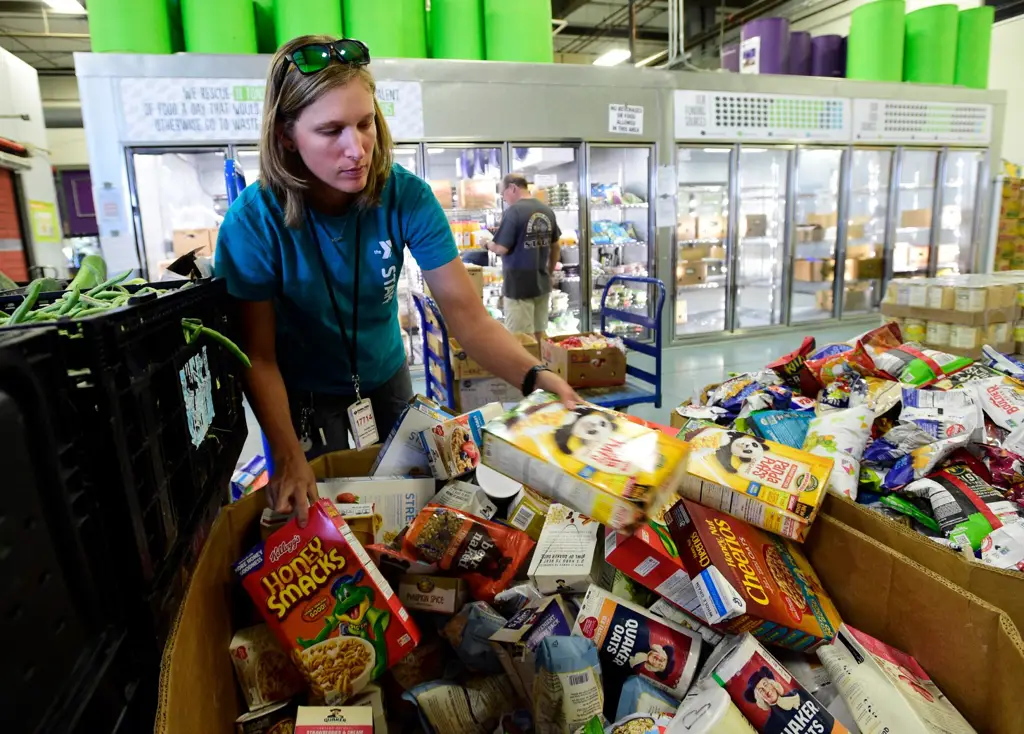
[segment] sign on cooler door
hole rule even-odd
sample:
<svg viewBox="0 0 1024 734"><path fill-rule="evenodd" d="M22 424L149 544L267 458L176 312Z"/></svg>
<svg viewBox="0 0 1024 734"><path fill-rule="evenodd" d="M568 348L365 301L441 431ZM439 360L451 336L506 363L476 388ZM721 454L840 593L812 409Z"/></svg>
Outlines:
<svg viewBox="0 0 1024 734"><path fill-rule="evenodd" d="M126 142L165 142L219 141L254 142L259 140L266 81L259 79L136 78L121 79L120 90L124 124L123 135Z"/></svg>

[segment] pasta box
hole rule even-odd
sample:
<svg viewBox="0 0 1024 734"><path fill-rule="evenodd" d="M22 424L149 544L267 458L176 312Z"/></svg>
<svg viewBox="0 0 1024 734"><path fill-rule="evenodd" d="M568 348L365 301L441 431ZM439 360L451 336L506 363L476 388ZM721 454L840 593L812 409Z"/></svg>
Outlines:
<svg viewBox="0 0 1024 734"><path fill-rule="evenodd" d="M838 612L798 545L717 510L682 499L666 515L669 531L693 584L696 599L688 608L721 631L733 633L749 632L762 641L797 651L809 650L833 637L841 624Z"/></svg>
<svg viewBox="0 0 1024 734"><path fill-rule="evenodd" d="M541 353L544 363L573 387L578 388L618 386L624 384L626 376L626 355L621 349L611 344L601 347L571 347L572 340L584 337L605 338L600 334L579 333L547 338L541 343Z"/></svg>
<svg viewBox="0 0 1024 734"><path fill-rule="evenodd" d="M257 545L235 565L235 571L262 616L305 677L315 695L329 704L341 704L411 651L419 643L420 631L389 585L349 529L343 517L329 500L321 499L310 507L309 522L302 529L294 519Z"/></svg>
<svg viewBox="0 0 1024 734"><path fill-rule="evenodd" d="M508 412L484 427L483 464L605 525L622 530L634 527L642 521L653 508L663 506L666 499L672 497L682 480L686 444L655 430L630 422L617 412L583 403L570 411L551 393L536 391Z"/></svg>

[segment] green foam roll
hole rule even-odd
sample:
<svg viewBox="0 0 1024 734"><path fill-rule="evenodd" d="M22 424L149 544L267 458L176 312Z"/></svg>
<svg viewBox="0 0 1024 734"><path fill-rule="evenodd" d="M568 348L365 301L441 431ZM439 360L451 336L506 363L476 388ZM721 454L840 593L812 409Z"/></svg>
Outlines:
<svg viewBox="0 0 1024 734"><path fill-rule="evenodd" d="M907 14L903 77L904 81L929 84L953 84L956 64L958 21L958 5L944 4L927 7Z"/></svg>
<svg viewBox="0 0 1024 734"><path fill-rule="evenodd" d="M88 13L91 48L93 52L170 54L173 50L171 36L168 0L90 0Z"/></svg>
<svg viewBox="0 0 1024 734"><path fill-rule="evenodd" d="M181 7L181 0L167 0L167 9L169 18L171 39L172 53L185 52L184 36Z"/></svg>
<svg viewBox="0 0 1024 734"><path fill-rule="evenodd" d="M954 79L956 85L980 89L988 89L989 68L994 11L994 6L981 6L959 12L956 60Z"/></svg>
<svg viewBox="0 0 1024 734"><path fill-rule="evenodd" d="M900 82L903 78L905 27L905 4L903 0L876 0L870 3L857 7L852 14L847 50L847 78L858 80Z"/></svg>
<svg viewBox="0 0 1024 734"><path fill-rule="evenodd" d="M423 58L427 57L426 20L425 3L421 0L344 0L345 33L347 37L360 40L369 47L371 58Z"/></svg>
<svg viewBox="0 0 1024 734"><path fill-rule="evenodd" d="M484 26L486 59L496 61L535 62L553 63L553 44L551 4L549 0L519 0L513 3L506 0L484 0Z"/></svg>
<svg viewBox="0 0 1024 734"><path fill-rule="evenodd" d="M257 43L254 12L251 0L220 0L214 4L207 0L181 0L182 18L186 51L192 53L223 54L257 54Z"/></svg>
<svg viewBox="0 0 1024 734"><path fill-rule="evenodd" d="M337 38L343 37L342 8L339 0L274 0L274 24L277 47L297 37L307 35L327 35Z"/></svg>
<svg viewBox="0 0 1024 734"><path fill-rule="evenodd" d="M274 25L274 17L273 12L274 0L252 0L253 4L258 53L275 53L277 46Z"/></svg>
<svg viewBox="0 0 1024 734"><path fill-rule="evenodd" d="M481 0L432 0L430 13L428 38L431 49L431 57L446 59L481 60L485 59L484 50L483 12Z"/></svg>

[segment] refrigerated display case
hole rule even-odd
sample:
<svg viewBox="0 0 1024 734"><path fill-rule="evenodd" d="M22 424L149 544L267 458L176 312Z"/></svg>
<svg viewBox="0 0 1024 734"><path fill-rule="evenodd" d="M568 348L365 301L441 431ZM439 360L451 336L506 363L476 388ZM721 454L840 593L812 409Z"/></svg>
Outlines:
<svg viewBox="0 0 1024 734"><path fill-rule="evenodd" d="M797 152L795 186L793 248L794 262L790 302L790 322L795 323L809 322L833 318L833 298L837 270L836 260L840 215L840 181L844 150L837 148L812 148L800 147ZM849 263L846 270L847 281L856 280L856 263L847 256ZM749 218L745 223L749 234L751 224Z"/></svg>
<svg viewBox="0 0 1024 734"><path fill-rule="evenodd" d="M936 200L936 181L940 150L904 149L900 157L900 170L895 213L895 236L893 248L892 271L894 278L918 278L928 276L933 236L933 210Z"/></svg>
<svg viewBox="0 0 1024 734"><path fill-rule="evenodd" d="M874 149L854 148L851 155L850 178L846 240L846 257L871 262L866 271L862 262L859 266L857 282L845 285L843 313L851 315L877 311L884 291L883 283L887 261L886 252L888 214L891 191L890 185L895 152L890 149Z"/></svg>
<svg viewBox="0 0 1024 734"><path fill-rule="evenodd" d="M615 275L648 276L653 264L652 236L655 232L650 205L653 146L618 146L593 144L588 146L588 205L590 268L590 324L599 324L603 292L610 279ZM609 292L608 303L612 307L639 315L647 315L649 291L647 286L615 284ZM626 322L614 320L607 323L611 331L636 337L643 336L641 327Z"/></svg>
<svg viewBox="0 0 1024 734"><path fill-rule="evenodd" d="M737 180L738 202L732 211L738 211L737 246L730 266L734 274L736 328L774 326L784 323L785 271L786 255L789 242L787 222L787 191L793 150L781 147L767 148L740 145Z"/></svg>
<svg viewBox="0 0 1024 734"><path fill-rule="evenodd" d="M727 261L731 251L726 239L729 204L729 182L734 150L731 146L704 147L682 146L676 151L677 219L673 267L675 286L674 334L680 336L721 331L726 328Z"/></svg>
<svg viewBox="0 0 1024 734"><path fill-rule="evenodd" d="M976 207L978 200L979 186L987 159L984 151L954 149L946 152L942 166L941 213L939 246L932 272L936 275L958 274L964 272L970 272L975 243L978 236Z"/></svg>

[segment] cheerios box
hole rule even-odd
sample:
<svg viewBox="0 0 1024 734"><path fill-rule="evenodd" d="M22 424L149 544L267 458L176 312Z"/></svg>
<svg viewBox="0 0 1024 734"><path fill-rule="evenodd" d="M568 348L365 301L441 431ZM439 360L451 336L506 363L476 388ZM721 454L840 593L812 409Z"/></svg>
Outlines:
<svg viewBox="0 0 1024 734"><path fill-rule="evenodd" d="M235 572L266 622L308 682L314 695L332 706L342 703L410 652L420 641L420 632L403 605L346 524L336 507L329 500L321 499L310 507L308 524L302 529L293 519L255 547L235 565Z"/></svg>
<svg viewBox="0 0 1024 734"><path fill-rule="evenodd" d="M695 596L687 610L711 624L716 630L732 633L750 632L761 641L796 651L809 651L834 636L841 623L839 613L798 544L714 509L683 499L674 505L666 515L669 532L693 585Z"/></svg>
<svg viewBox="0 0 1024 734"><path fill-rule="evenodd" d="M552 393L536 391L503 416L484 426L483 463L503 474L595 520L618 530L626 530L640 523L651 510L673 496L683 477L686 444L662 433L629 421L621 413L584 403L569 411Z"/></svg>

